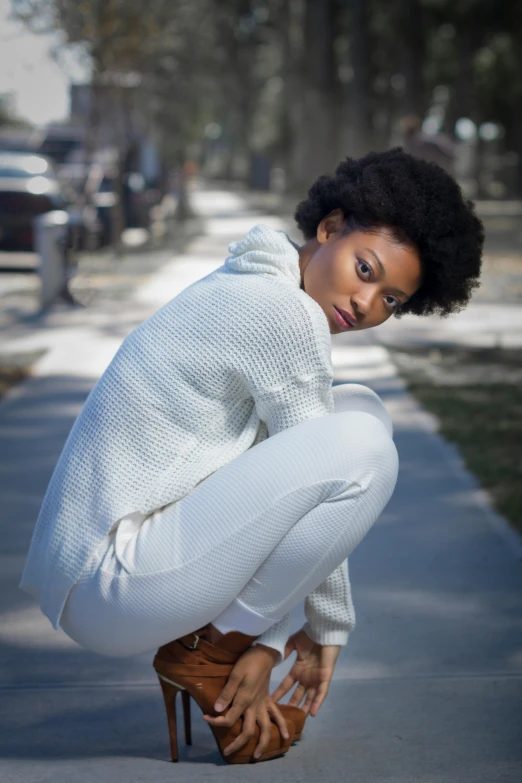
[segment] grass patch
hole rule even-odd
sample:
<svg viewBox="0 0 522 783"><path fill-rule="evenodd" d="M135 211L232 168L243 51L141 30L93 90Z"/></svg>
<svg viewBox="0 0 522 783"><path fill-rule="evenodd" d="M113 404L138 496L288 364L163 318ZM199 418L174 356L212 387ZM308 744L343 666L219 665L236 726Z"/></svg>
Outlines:
<svg viewBox="0 0 522 783"><path fill-rule="evenodd" d="M47 351L43 350L34 351L15 354L0 354L0 399L4 396L9 388L23 380L30 375L32 365Z"/></svg>
<svg viewBox="0 0 522 783"><path fill-rule="evenodd" d="M488 490L497 509L522 533L522 351L518 349L477 349L454 346L423 347L413 346L404 347L388 346L392 355L411 391L425 408L437 416L441 424L441 433L450 441L456 444L469 470L475 474L484 488Z"/></svg>
<svg viewBox="0 0 522 783"><path fill-rule="evenodd" d="M4 396L7 391L10 387L24 379L30 373L30 368L26 367L13 367L5 366L0 364L0 398Z"/></svg>

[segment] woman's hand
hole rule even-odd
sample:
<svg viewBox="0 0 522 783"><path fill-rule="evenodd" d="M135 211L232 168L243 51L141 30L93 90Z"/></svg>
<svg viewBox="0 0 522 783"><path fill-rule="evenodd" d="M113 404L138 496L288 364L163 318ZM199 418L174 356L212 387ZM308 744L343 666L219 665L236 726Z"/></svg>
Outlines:
<svg viewBox="0 0 522 783"><path fill-rule="evenodd" d="M288 704L297 708L305 697L305 702L302 708L306 714L315 717L327 694L334 669L341 647L332 645L320 645L316 643L302 629L289 638L285 648L285 660L295 649L297 657L290 671L272 695L275 702L279 701L297 682L298 684Z"/></svg>
<svg viewBox="0 0 522 783"><path fill-rule="evenodd" d="M227 755L243 747L255 733L257 723L260 728L259 741L254 752L254 757L258 759L267 746L271 735L271 717L276 724L285 740L289 738L286 722L279 708L269 693L269 684L271 671L279 656L276 650L260 644L246 650L237 661L226 684L215 703L214 708L217 712L221 712L231 705L226 714L218 716L204 715L204 719L213 726L225 726L230 727L243 715L242 732L222 751Z"/></svg>

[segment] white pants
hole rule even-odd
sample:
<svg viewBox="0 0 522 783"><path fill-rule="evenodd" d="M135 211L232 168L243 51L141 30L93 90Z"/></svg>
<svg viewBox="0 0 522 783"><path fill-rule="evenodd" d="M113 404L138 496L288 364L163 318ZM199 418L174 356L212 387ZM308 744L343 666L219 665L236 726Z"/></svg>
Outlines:
<svg viewBox="0 0 522 783"><path fill-rule="evenodd" d="M267 626L277 621L320 584L347 558L376 520L392 494L397 479L398 457L392 438L392 423L379 397L365 386L346 384L333 387L335 409L332 414L298 424L260 442L203 480L186 496L146 517L137 513L120 520L68 596L60 625L80 645L106 655L126 656L147 652L213 621L237 598L254 612L267 618Z"/></svg>

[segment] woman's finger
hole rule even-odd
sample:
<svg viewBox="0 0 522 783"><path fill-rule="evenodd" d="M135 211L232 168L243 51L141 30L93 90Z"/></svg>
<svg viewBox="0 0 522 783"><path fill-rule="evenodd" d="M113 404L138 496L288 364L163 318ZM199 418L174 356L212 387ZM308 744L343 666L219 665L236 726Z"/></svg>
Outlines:
<svg viewBox="0 0 522 783"><path fill-rule="evenodd" d="M277 702L281 698L292 688L296 681L295 675L294 677L290 671L276 689L271 695L272 699Z"/></svg>
<svg viewBox="0 0 522 783"><path fill-rule="evenodd" d="M269 712L273 721L275 722L278 727L281 734L285 739L289 739L290 734L289 733L287 724L285 719L282 713L277 704L273 703L269 708Z"/></svg>
<svg viewBox="0 0 522 783"><path fill-rule="evenodd" d="M305 695L307 688L301 684L299 684L292 695L291 700L287 703L291 706L299 706Z"/></svg>
<svg viewBox="0 0 522 783"><path fill-rule="evenodd" d="M243 713L245 708L244 705L233 705L227 712L226 714L217 716L205 715L203 717L206 722L214 726L224 726L229 727L233 726Z"/></svg>
<svg viewBox="0 0 522 783"><path fill-rule="evenodd" d="M232 672L226 684L218 696L214 705L214 709L218 712L223 711L233 700L242 682L242 677L236 675Z"/></svg>
<svg viewBox="0 0 522 783"><path fill-rule="evenodd" d="M310 711L312 705L316 694L316 688L309 688L306 695L306 699L304 704L302 708L304 712L308 715Z"/></svg>
<svg viewBox="0 0 522 783"><path fill-rule="evenodd" d="M255 711L249 708L245 713L241 732L235 740L223 750L224 755L228 755L242 748L254 735L256 731L256 720Z"/></svg>
<svg viewBox="0 0 522 783"><path fill-rule="evenodd" d="M249 708L253 701L253 695L244 688L240 688L238 691L230 708L225 715L221 715L216 717L208 715L203 716L206 721L213 725L231 727L248 708Z"/></svg>
<svg viewBox="0 0 522 783"><path fill-rule="evenodd" d="M319 686L315 695L315 698L310 711L311 716L314 718L325 699L329 689L329 682L322 682Z"/></svg>
<svg viewBox="0 0 522 783"><path fill-rule="evenodd" d="M254 758L259 758L267 747L271 736L271 724L269 716L266 711L264 715L258 718L257 722L260 727L260 732L259 741L254 751Z"/></svg>

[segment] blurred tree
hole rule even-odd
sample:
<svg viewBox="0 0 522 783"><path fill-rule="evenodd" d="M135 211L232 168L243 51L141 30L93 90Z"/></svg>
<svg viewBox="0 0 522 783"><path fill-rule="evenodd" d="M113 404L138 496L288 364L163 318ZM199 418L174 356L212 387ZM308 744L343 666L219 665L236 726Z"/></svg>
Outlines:
<svg viewBox="0 0 522 783"><path fill-rule="evenodd" d="M299 124L294 142L299 161L294 178L299 185L309 185L311 181L324 172L331 171L337 160L340 98L338 74L335 53L335 43L338 7L334 0L305 0L303 26L303 47L300 67L302 75L302 118Z"/></svg>
<svg viewBox="0 0 522 783"><path fill-rule="evenodd" d="M446 85L450 99L443 118L443 129L453 134L456 120L462 117L470 118L478 128L485 121L499 123L504 134L504 145L517 153L519 170L517 190L522 194L522 57L521 53L522 29L522 4L517 0L504 0L500 4L492 0L423 0L427 19L428 41L425 62L425 71L430 92L439 85Z"/></svg>
<svg viewBox="0 0 522 783"><path fill-rule="evenodd" d="M373 48L370 31L370 10L366 0L350 0L351 17L349 21L350 27L350 44L351 60L353 75L351 94L349 100L351 123L354 134L351 148L348 153L353 156L359 156L368 149L368 141L373 137L372 109L373 99L371 63Z"/></svg>
<svg viewBox="0 0 522 783"><path fill-rule="evenodd" d="M88 59L91 70L91 115L88 147L91 154L98 143L98 132L102 107L105 133L109 124L113 133L112 143L118 151L120 173L118 186L121 204L123 167L138 134L148 125L148 132L156 136L165 164L183 170L188 145L200 131L197 124L201 111L201 79L208 82L214 63L211 57L213 40L208 34L207 19L211 16L212 2L205 0L170 2L166 0L149 0L145 14L140 3L124 0L82 0L74 4L66 0L14 0L16 12L35 30L57 29L62 31L66 44L80 46ZM185 192L182 186L180 196L180 210L186 210ZM121 225L122 215L119 209L116 223Z"/></svg>
<svg viewBox="0 0 522 783"><path fill-rule="evenodd" d="M23 128L28 129L32 127L31 123L23 118L19 117L8 109L0 99L0 127Z"/></svg>
<svg viewBox="0 0 522 783"><path fill-rule="evenodd" d="M423 70L425 58L425 41L424 18L419 0L400 0L400 27L402 31L402 40L399 48L402 73L404 77L404 96L402 109L407 114L423 115L426 107L426 99Z"/></svg>
<svg viewBox="0 0 522 783"><path fill-rule="evenodd" d="M286 169L289 186L300 191L318 174L331 170L339 158L398 142L395 130L401 117L414 114L421 123L428 113L441 119L441 129L452 134L458 117L467 116L478 126L485 121L498 121L504 127L506 144L522 157L522 3L518 0L396 0L148 0L146 14L141 3L130 0L13 0L16 11L35 29L60 29L66 43L82 48L92 67L92 91L111 92L114 132L123 155L131 144L136 122L156 136L166 164L182 168L187 157L193 157L209 123L221 129L220 149L229 156L224 171L231 177L247 171L252 154L268 154ZM96 99L93 103L92 128L97 125Z"/></svg>
<svg viewBox="0 0 522 783"><path fill-rule="evenodd" d="M253 150L252 145L256 112L259 102L263 85L272 74L262 67L266 47L271 45L272 20L270 3L253 0L223 0L223 2L214 2L213 7L216 40L222 66L219 76L222 83L215 85L225 100L220 102L225 133L225 137L229 142L229 156L225 174L230 177L234 171L234 160L238 157L242 159L247 170Z"/></svg>

